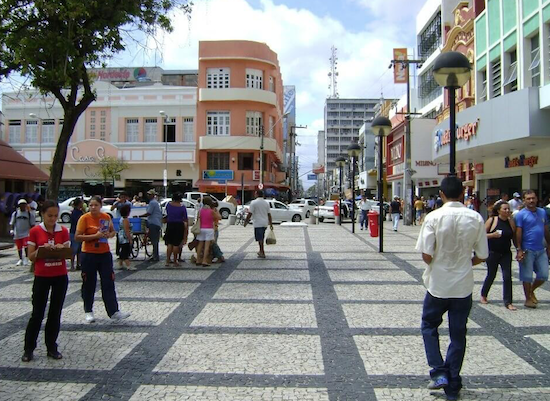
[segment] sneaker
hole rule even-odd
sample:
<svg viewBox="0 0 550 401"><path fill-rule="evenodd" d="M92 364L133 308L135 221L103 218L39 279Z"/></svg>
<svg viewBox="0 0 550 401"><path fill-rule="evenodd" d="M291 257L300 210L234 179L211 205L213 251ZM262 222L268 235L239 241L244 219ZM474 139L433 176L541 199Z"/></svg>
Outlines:
<svg viewBox="0 0 550 401"><path fill-rule="evenodd" d="M441 389L447 386L448 384L448 379L444 376L440 376L430 381L427 387L428 389L433 390Z"/></svg>
<svg viewBox="0 0 550 401"><path fill-rule="evenodd" d="M56 351L47 351L47 357L55 360L59 360L63 358L61 353L59 351L55 350Z"/></svg>
<svg viewBox="0 0 550 401"><path fill-rule="evenodd" d="M526 300L524 304L525 307L530 308L537 308L537 304L530 298L531 299Z"/></svg>
<svg viewBox="0 0 550 401"><path fill-rule="evenodd" d="M85 314L85 319L87 323L91 323L95 322L95 318L93 312L90 312Z"/></svg>
<svg viewBox="0 0 550 401"><path fill-rule="evenodd" d="M21 266L23 263L24 262L20 259L16 264L16 266Z"/></svg>
<svg viewBox="0 0 550 401"><path fill-rule="evenodd" d="M21 358L21 360L24 362L30 362L33 358L33 352L27 352L26 350Z"/></svg>
<svg viewBox="0 0 550 401"><path fill-rule="evenodd" d="M126 267L126 270L131 271L135 271L138 269L134 266L130 265L131 266Z"/></svg>
<svg viewBox="0 0 550 401"><path fill-rule="evenodd" d="M28 259L24 259L23 262L23 266L29 266L30 264L29 260Z"/></svg>
<svg viewBox="0 0 550 401"><path fill-rule="evenodd" d="M123 270L126 268L122 265L117 265L115 269L118 270Z"/></svg>
<svg viewBox="0 0 550 401"><path fill-rule="evenodd" d="M131 314L127 312L125 312L118 310L120 311L115 312L111 317L111 319L116 320L122 320L128 318Z"/></svg>

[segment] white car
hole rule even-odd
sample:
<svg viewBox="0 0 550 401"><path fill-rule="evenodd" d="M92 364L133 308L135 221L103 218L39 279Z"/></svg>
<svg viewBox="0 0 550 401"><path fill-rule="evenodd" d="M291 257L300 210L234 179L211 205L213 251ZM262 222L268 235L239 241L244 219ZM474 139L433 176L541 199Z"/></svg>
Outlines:
<svg viewBox="0 0 550 401"><path fill-rule="evenodd" d="M196 215L197 205L196 203L189 201L185 199L182 199L182 204L186 207L188 216L188 221L189 219L190 224L193 224ZM161 211L164 217L165 214L166 216L166 205L173 200L170 198L164 198L160 203Z"/></svg>
<svg viewBox="0 0 550 401"><path fill-rule="evenodd" d="M317 204L316 202L310 199L298 199L293 201L288 205L292 209L300 209L304 211L305 211L305 218L309 218L312 212L314 211Z"/></svg>
<svg viewBox="0 0 550 401"><path fill-rule="evenodd" d="M314 215L318 216L320 223L327 219L335 219L334 212L334 206L338 201L328 201L323 205L315 207L314 211ZM342 202L342 217L350 216L348 205L344 202Z"/></svg>
<svg viewBox="0 0 550 401"><path fill-rule="evenodd" d="M300 209L292 209L283 203L279 201L274 200L266 199L270 206L270 213L272 217L272 222L277 223L289 221L295 222L299 222L304 219L306 212ZM244 209L245 217L248 212L250 206L250 202L249 202L243 206L239 206L237 213Z"/></svg>
<svg viewBox="0 0 550 401"><path fill-rule="evenodd" d="M131 218L136 217L138 217L146 213L146 206L132 206L129 217ZM100 211L109 215L112 219L116 217L116 209L112 210L111 211L112 204L113 203L109 204L106 202L103 203L105 204L101 207Z"/></svg>
<svg viewBox="0 0 550 401"><path fill-rule="evenodd" d="M70 223L71 214L73 210L73 203L75 199L80 198L78 197L71 197L60 203L59 204L59 219L64 223ZM89 199L90 198L84 198L84 201L87 203Z"/></svg>

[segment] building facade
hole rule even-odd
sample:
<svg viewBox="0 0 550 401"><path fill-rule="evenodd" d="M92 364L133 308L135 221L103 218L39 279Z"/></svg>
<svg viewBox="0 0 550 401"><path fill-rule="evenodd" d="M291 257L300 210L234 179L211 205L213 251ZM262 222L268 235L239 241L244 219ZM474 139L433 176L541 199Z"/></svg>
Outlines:
<svg viewBox="0 0 550 401"><path fill-rule="evenodd" d="M266 44L248 41L201 41L199 45L199 63L197 121L196 126L198 141L199 162L197 168L201 177L197 184L201 191L215 193L227 193L249 200L261 182L270 195L277 196L288 189L285 183L286 175L282 168L284 162L283 147L283 84L277 56ZM260 162L260 147L263 147L263 161Z"/></svg>

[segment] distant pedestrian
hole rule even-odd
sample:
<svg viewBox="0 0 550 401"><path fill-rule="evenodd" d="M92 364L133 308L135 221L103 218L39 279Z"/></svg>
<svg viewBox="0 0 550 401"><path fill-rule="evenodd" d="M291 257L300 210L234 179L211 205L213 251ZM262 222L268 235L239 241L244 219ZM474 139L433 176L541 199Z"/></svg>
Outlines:
<svg viewBox="0 0 550 401"><path fill-rule="evenodd" d="M220 213L213 209L213 200L209 197L203 197L202 206L200 210L198 211L200 223L200 232L196 238L199 241L196 249L197 253L196 264L204 266L210 266L212 259L212 245L215 239L215 221L221 219Z"/></svg>
<svg viewBox="0 0 550 401"><path fill-rule="evenodd" d="M120 220L121 218L120 208L125 205L129 205L130 209L132 207L132 203L129 199L129 195L125 192L121 192L123 193L120 193L116 200L111 207L111 211L115 211L115 218ZM119 248L120 250L119 243L119 239L117 235L116 240L115 252L118 257L119 255ZM120 228L120 223L119 226Z"/></svg>
<svg viewBox="0 0 550 401"><path fill-rule="evenodd" d="M400 201L398 196L394 196L393 200L390 205L390 212L392 217L393 225L393 230L396 231L398 230L398 226L402 210L402 205Z"/></svg>
<svg viewBox="0 0 550 401"><path fill-rule="evenodd" d="M414 207L415 209L415 224L422 224L422 218L424 211L424 202L423 198L415 197Z"/></svg>
<svg viewBox="0 0 550 401"><path fill-rule="evenodd" d="M180 265L178 261L181 246L187 243L188 231L188 220L187 209L182 203L182 193L175 193L172 198L172 201L166 205L167 223L165 235L165 241L167 248L167 253L165 265L169 267L172 262L176 268Z"/></svg>
<svg viewBox="0 0 550 401"><path fill-rule="evenodd" d="M537 308L538 300L535 295L535 290L542 285L548 280L549 266L548 253L550 253L550 246L544 244L546 238L546 244L550 244L550 233L548 227L548 218L546 213L543 209L536 206L538 201L535 192L531 190L524 191L523 202L525 207L518 212L515 216L515 221L517 226L516 233L517 254L516 258L519 262L519 271L520 279L523 283L524 291L526 300L524 305L529 308ZM533 283L533 273L537 276Z"/></svg>
<svg viewBox="0 0 550 401"><path fill-rule="evenodd" d="M488 257L489 252L484 222L480 214L465 207L459 200L463 193L462 182L455 176L443 178L440 192L444 205L426 216L417 240L416 249L422 253L422 257L427 266L423 278L427 291L424 301L421 327L428 364L431 367L429 389L444 389L448 400L456 400L462 385L460 373L466 349L466 337L468 317L472 306L472 295L474 284L473 266L478 264ZM442 322L443 315L448 312L450 341L445 361L441 355L438 329Z"/></svg>
<svg viewBox="0 0 550 401"><path fill-rule="evenodd" d="M442 196L438 196L435 201L435 209L437 209L443 206L444 202L442 198L440 197Z"/></svg>
<svg viewBox="0 0 550 401"><path fill-rule="evenodd" d="M371 210L371 205L369 201L367 200L365 195L363 195L361 199L360 206L361 215L360 218L360 229L363 230L363 226L367 231L368 227L368 211Z"/></svg>
<svg viewBox="0 0 550 401"><path fill-rule="evenodd" d="M519 211L521 204L522 206L521 195L517 192L516 191L513 195L513 199L508 202L512 213L518 211Z"/></svg>
<svg viewBox="0 0 550 401"><path fill-rule="evenodd" d="M28 259L28 251L27 244L30 231L35 225L35 212L31 210L27 202L23 197L18 202L18 208L12 213L10 221L11 232L18 250L19 260L16 264L16 266L26 266L29 264Z"/></svg>
<svg viewBox="0 0 550 401"><path fill-rule="evenodd" d="M47 259L37 258L38 249L42 247L47 249L70 248L69 231L57 223L59 215L59 207L55 201L45 200L43 204L42 215L45 221L31 229L28 243L29 247L29 258L35 265L32 293L32 312L26 329L25 336L24 352L21 361L26 362L33 360L33 353L37 345L37 340L49 298L49 308L47 320L45 327L45 340L48 357L57 360L62 359L62 355L58 350L57 340L60 329L61 315L68 285L68 279L65 259Z"/></svg>
<svg viewBox="0 0 550 401"><path fill-rule="evenodd" d="M138 270L133 266L131 266L130 262L130 258L131 250L133 242L131 226L128 217L130 213L130 209L129 205L123 205L120 209L121 218L119 230L117 234L119 242L119 269L125 268L128 270Z"/></svg>
<svg viewBox="0 0 550 401"><path fill-rule="evenodd" d="M156 199L157 194L155 190L153 188L147 192L149 199L149 203L146 210L147 212L139 217L147 217L148 232L148 236L151 242L153 250L153 256L149 260L149 262L156 262L160 261L159 250L159 244L161 231L162 221L162 214L159 203Z"/></svg>
<svg viewBox="0 0 550 401"><path fill-rule="evenodd" d="M431 194L427 202L427 213L428 213L434 210L436 205L436 201L434 196L432 195Z"/></svg>
<svg viewBox="0 0 550 401"><path fill-rule="evenodd" d="M504 306L509 310L514 311L518 309L512 304L512 273L511 268L512 262L511 241L515 241L515 224L511 217L510 206L505 202L499 202L493 207L492 216L488 218L485 225L487 234L489 250L489 256L486 261L487 267L487 274L481 292L481 304L488 304L488 295L497 273L499 264L502 270L503 284L503 296Z"/></svg>
<svg viewBox="0 0 550 401"><path fill-rule="evenodd" d="M71 255L71 270L75 270L75 258L76 260L76 270L81 270L81 252L82 242L76 241L75 236L77 225L80 218L84 213L82 209L84 203L81 198L76 198L73 202L73 209L71 213L70 220L70 231L69 229L70 237L72 254Z"/></svg>
<svg viewBox="0 0 550 401"><path fill-rule="evenodd" d="M253 219L253 223L255 239L259 245L258 258L266 258L264 245L265 233L268 226L273 230L272 219L269 203L263 198L264 194L263 190L256 190L256 199L252 201L249 208L249 212L244 223L245 228L252 217Z"/></svg>
<svg viewBox="0 0 550 401"><path fill-rule="evenodd" d="M222 251L218 244L219 232L219 225L221 220L221 216L218 210L218 202L215 200L212 206L216 217L220 217L214 219L214 240L212 244L212 253L213 263L224 263L225 259Z"/></svg>
<svg viewBox="0 0 550 401"><path fill-rule="evenodd" d="M115 276L113 268L113 260L108 241L116 235L110 216L105 213L101 212L102 200L99 196L95 196L90 200L89 207L90 211L82 216L79 220L75 235L75 239L83 242L82 251L82 297L84 302L85 320L89 324L95 322L93 308L98 272L100 276L102 297L108 316L114 320L120 320L130 317L129 313L120 311L115 290Z"/></svg>

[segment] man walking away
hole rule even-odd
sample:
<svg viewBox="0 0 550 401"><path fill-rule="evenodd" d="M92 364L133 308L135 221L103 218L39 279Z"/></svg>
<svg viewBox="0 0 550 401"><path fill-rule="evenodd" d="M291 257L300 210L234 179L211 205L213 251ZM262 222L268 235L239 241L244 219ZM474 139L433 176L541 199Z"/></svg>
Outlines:
<svg viewBox="0 0 550 401"><path fill-rule="evenodd" d="M149 237L151 241L153 249L153 256L149 260L149 262L157 262L160 260L159 253L159 245L161 230L162 213L158 202L155 197L157 195L156 190L152 189L147 192L149 199L149 203L146 210L146 213L139 217L147 217L148 223L149 233Z"/></svg>
<svg viewBox="0 0 550 401"><path fill-rule="evenodd" d="M467 321L472 305L472 295L474 284L473 266L478 264L487 258L489 253L484 222L480 214L465 207L459 200L463 193L462 183L455 175L443 179L440 192L444 205L426 216L417 240L416 249L422 253L422 258L428 266L423 274L423 278L427 291L424 301L421 327L428 364L431 367L429 389L444 389L448 400L456 400L462 385L460 374L466 348ZM450 342L445 361L441 355L438 329L446 312L448 312Z"/></svg>
<svg viewBox="0 0 550 401"><path fill-rule="evenodd" d="M390 205L390 212L392 216L393 226L393 231L397 231L400 218L400 216L402 209L402 205L400 201L398 196L394 196L394 198Z"/></svg>
<svg viewBox="0 0 550 401"><path fill-rule="evenodd" d="M550 244L550 233L548 227L548 218L546 212L541 208L537 207L538 200L534 190L528 190L524 192L524 205L526 206L515 215L516 229L516 244L518 245L516 258L520 263L520 279L523 283L524 291L526 300L524 305L529 308L536 308L538 303L534 291L548 280L549 270L549 265L548 254L550 251L550 246L545 247L544 238L547 244ZM537 275L533 283L533 273Z"/></svg>
<svg viewBox="0 0 550 401"><path fill-rule="evenodd" d="M257 196L255 200L250 203L249 212L244 223L245 228L253 216L253 223L255 238L259 245L258 258L265 258L264 242L266 229L268 225L273 229L272 220L269 203L263 198L264 194L263 190L258 190L256 193Z"/></svg>

